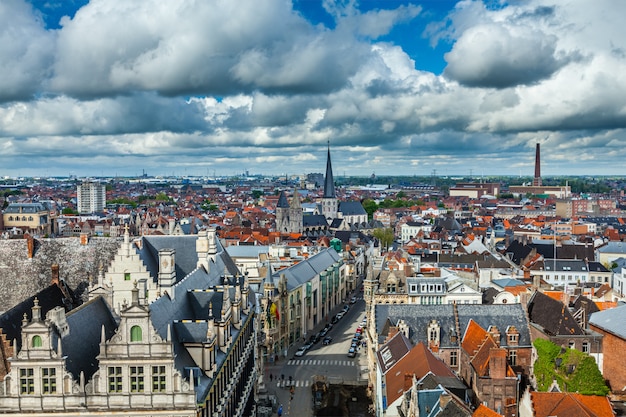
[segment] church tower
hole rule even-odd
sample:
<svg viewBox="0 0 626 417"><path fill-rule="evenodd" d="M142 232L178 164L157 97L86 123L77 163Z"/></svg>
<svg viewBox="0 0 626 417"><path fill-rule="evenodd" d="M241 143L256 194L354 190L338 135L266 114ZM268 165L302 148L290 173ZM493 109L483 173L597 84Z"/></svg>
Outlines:
<svg viewBox="0 0 626 417"><path fill-rule="evenodd" d="M275 213L276 231L282 233L286 233L288 232L290 217L290 206L285 195L284 191L281 191L277 205Z"/></svg>
<svg viewBox="0 0 626 417"><path fill-rule="evenodd" d="M289 206L289 233L302 233L303 225L303 214L302 207L299 194L298 189L294 189L294 194Z"/></svg>
<svg viewBox="0 0 626 417"><path fill-rule="evenodd" d="M332 168L329 144L328 142L327 161L324 185L324 191L322 199L322 213L329 223L338 216L338 201L336 196Z"/></svg>
<svg viewBox="0 0 626 417"><path fill-rule="evenodd" d="M303 226L303 213L298 191L296 188L290 203L288 202L284 192L281 192L276 208L275 217L276 215L276 231L283 233L301 233Z"/></svg>

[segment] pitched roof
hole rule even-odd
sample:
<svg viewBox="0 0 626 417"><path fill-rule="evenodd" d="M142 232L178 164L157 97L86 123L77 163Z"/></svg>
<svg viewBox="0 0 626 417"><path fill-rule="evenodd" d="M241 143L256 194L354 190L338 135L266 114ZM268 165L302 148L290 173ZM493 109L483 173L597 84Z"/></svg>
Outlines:
<svg viewBox="0 0 626 417"><path fill-rule="evenodd" d="M22 320L25 314L30 319L35 297L38 299L42 317L45 317L48 312L52 309L59 306L64 307L67 311L73 307L73 300L68 300L62 289L57 284L52 284L39 292L18 304L0 316L0 327L6 336L6 339L12 343L14 339L17 344L17 351L21 350L21 341ZM72 298L73 293L69 292Z"/></svg>
<svg viewBox="0 0 626 417"><path fill-rule="evenodd" d="M535 417L563 416L572 417L613 417L614 415L609 399L601 396L583 395L574 393L550 392L531 392L530 394Z"/></svg>
<svg viewBox="0 0 626 417"><path fill-rule="evenodd" d="M596 326L621 338L626 339L626 305L598 312L592 314L589 320L589 324Z"/></svg>
<svg viewBox="0 0 626 417"><path fill-rule="evenodd" d="M472 415L472 417L502 417L502 415L482 404L481 403L477 409L476 407L476 409Z"/></svg>
<svg viewBox="0 0 626 417"><path fill-rule="evenodd" d="M531 322L541 327L549 335L555 336L558 335L568 336L573 335L584 335L585 333L573 316L569 309L566 305L538 291L536 291L532 296L527 305L528 315Z"/></svg>
<svg viewBox="0 0 626 417"><path fill-rule="evenodd" d="M103 326L106 339L110 340L118 326L109 307L102 297L98 297L67 313L66 318L70 333L62 337L57 333L53 333L52 346L56 349L58 339L60 336L64 356L66 356L66 368L72 375L74 380L79 380L82 371L87 381L97 371L98 367L97 357L100 353L100 344Z"/></svg>

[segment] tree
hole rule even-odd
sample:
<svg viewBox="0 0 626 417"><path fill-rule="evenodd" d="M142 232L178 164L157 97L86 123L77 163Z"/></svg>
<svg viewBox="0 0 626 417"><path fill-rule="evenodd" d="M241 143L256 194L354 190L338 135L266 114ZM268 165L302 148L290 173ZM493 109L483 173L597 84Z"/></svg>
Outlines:
<svg viewBox="0 0 626 417"><path fill-rule="evenodd" d="M378 205L374 200L370 199L364 199L362 203L363 208L364 208L368 215L368 219L370 219L371 220L375 211L378 210Z"/></svg>
<svg viewBox="0 0 626 417"><path fill-rule="evenodd" d="M258 199L264 194L262 190L252 190L252 196L255 200Z"/></svg>
<svg viewBox="0 0 626 417"><path fill-rule="evenodd" d="M393 243L395 237L393 228L378 228L373 231L373 236L379 240L383 248L385 248L385 251L388 251L389 246Z"/></svg>
<svg viewBox="0 0 626 417"><path fill-rule="evenodd" d="M72 215L77 214L79 213L75 210L69 207L62 209L62 214L67 215Z"/></svg>

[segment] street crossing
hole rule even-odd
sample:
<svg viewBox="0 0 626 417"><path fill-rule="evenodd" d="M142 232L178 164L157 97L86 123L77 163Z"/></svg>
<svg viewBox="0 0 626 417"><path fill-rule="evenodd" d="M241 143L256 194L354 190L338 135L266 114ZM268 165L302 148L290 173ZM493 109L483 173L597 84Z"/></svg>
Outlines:
<svg viewBox="0 0 626 417"><path fill-rule="evenodd" d="M306 365L315 366L355 366L356 364L354 360L329 360L323 359L319 360L313 359L292 359L287 362L287 365L291 365L298 366L303 365L308 366Z"/></svg>

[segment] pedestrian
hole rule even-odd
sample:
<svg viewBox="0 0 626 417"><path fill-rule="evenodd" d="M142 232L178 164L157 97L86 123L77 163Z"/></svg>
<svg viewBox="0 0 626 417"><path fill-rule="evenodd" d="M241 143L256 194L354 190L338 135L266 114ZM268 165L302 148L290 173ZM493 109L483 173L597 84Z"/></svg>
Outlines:
<svg viewBox="0 0 626 417"><path fill-rule="evenodd" d="M278 417L281 417L283 412L283 408L282 404L281 404L278 409L277 411Z"/></svg>
<svg viewBox="0 0 626 417"><path fill-rule="evenodd" d="M273 376L271 372L269 376L270 380L271 382L273 380Z"/></svg>
<svg viewBox="0 0 626 417"><path fill-rule="evenodd" d="M284 374L281 374L281 380L284 381L285 377L284 379Z"/></svg>

